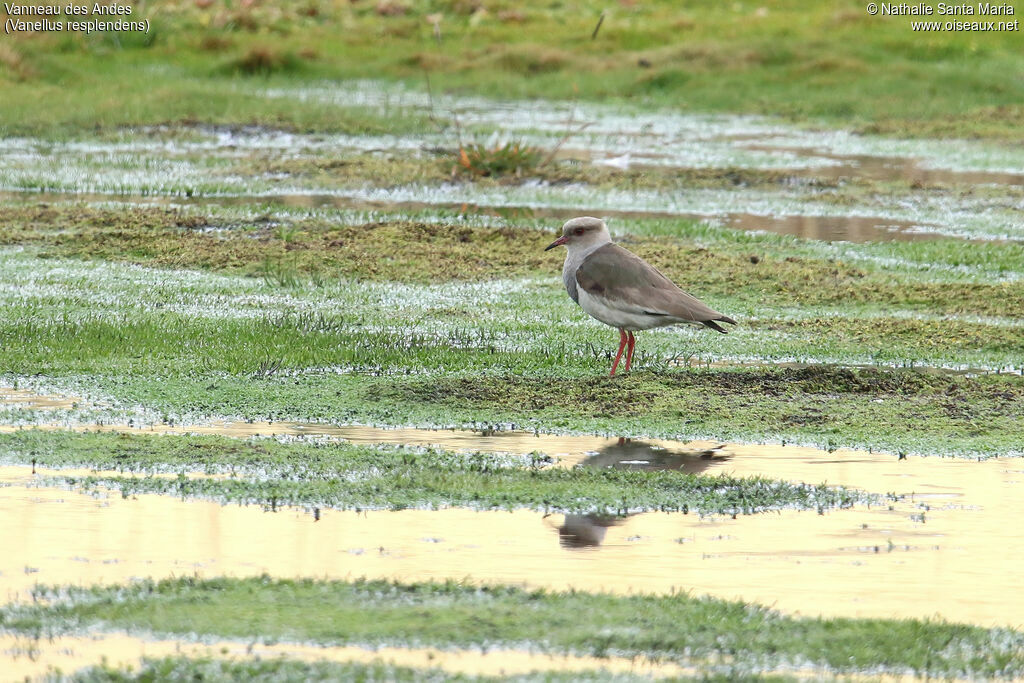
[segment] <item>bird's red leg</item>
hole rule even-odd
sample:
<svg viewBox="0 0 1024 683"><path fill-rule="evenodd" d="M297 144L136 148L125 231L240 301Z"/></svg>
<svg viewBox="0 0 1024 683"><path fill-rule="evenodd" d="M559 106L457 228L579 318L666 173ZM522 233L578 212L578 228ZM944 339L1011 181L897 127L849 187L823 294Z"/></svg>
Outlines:
<svg viewBox="0 0 1024 683"><path fill-rule="evenodd" d="M626 330L620 329L620 345L611 369L610 376L614 376L617 367L627 342L627 335Z"/></svg>
<svg viewBox="0 0 1024 683"><path fill-rule="evenodd" d="M633 332L629 330L628 335L628 346L625 365L624 371L629 371L633 354L635 342L635 338Z"/></svg>

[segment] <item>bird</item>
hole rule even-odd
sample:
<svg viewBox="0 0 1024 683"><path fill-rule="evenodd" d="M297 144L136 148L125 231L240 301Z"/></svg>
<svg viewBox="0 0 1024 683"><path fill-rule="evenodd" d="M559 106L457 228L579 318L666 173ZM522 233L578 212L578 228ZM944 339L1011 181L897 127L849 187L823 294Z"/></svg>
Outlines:
<svg viewBox="0 0 1024 683"><path fill-rule="evenodd" d="M635 344L634 332L681 323L702 325L724 334L728 332L719 323L737 324L735 320L711 308L695 297L685 292L649 263L612 241L605 221L586 215L568 220L563 226L561 236L546 247L545 252L563 244L568 249L562 271L563 280L569 297L591 316L604 324L617 328L620 333L620 344L609 376L614 376L624 350L628 347L624 369L629 372Z"/></svg>

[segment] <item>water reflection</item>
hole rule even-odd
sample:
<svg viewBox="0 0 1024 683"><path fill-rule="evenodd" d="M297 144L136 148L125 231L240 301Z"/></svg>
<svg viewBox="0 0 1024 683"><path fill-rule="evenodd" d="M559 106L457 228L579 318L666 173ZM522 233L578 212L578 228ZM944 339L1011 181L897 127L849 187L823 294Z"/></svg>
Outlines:
<svg viewBox="0 0 1024 683"><path fill-rule="evenodd" d="M669 448L649 442L621 437L583 458L577 466L638 470L671 470L694 475L729 461L732 456L720 452L724 445L686 450ZM570 549L596 548L604 543L609 529L622 525L630 515L620 516L589 514L565 514L560 524L552 525L557 532L560 546Z"/></svg>
<svg viewBox="0 0 1024 683"><path fill-rule="evenodd" d="M722 452L724 444L706 448L698 448L691 450L670 449L651 442L633 440L625 437L620 438L583 459L580 464L590 467L610 467L620 469L659 470L676 470L691 474L698 474L714 466L720 465L730 460L732 456Z"/></svg>
<svg viewBox="0 0 1024 683"><path fill-rule="evenodd" d="M119 494L97 497L57 488L40 488L29 467L0 468L0 525L7 530L0 559L0 595L15 597L35 583L88 583L187 574L395 578L407 581L453 578L578 590L666 592L679 589L770 604L788 612L859 616L941 616L959 621L1019 626L1024 600L1016 579L1024 560L1024 528L1007 522L1018 515L1023 471L1020 460L1005 458L979 462L955 458L898 458L894 455L841 449L830 452L807 447L708 442L635 441L591 436L540 435L521 432L443 431L284 423L234 423L172 428L164 425L152 431L209 433L240 437L287 434L345 439L355 442L430 445L461 451L547 454L561 467L660 468L850 486L874 492L901 494L891 504L826 513L787 511L731 517L652 513L613 518L597 515L543 515L535 511L485 512L463 509L352 512L322 509L319 521L307 511L284 510L273 515L258 508L149 495L123 500ZM138 432L125 425L85 426L80 428ZM23 405L37 402L28 392L12 397Z"/></svg>
<svg viewBox="0 0 1024 683"><path fill-rule="evenodd" d="M884 505L821 513L793 510L736 517L646 513L611 520L607 517L461 509L384 511L321 510L318 522L309 511L285 509L273 514L259 508L155 495L88 495L59 488L39 487L28 467L0 468L0 509L0 523L8 531L0 558L0 595L14 598L36 583L54 584L124 581L133 577L270 575L351 578L362 576L410 581L451 579L615 593L689 591L768 604L787 612L857 616L943 617L978 624L1019 626L1024 603L1017 576L1024 561L1024 527L1006 522L1017 515L1023 479L1020 460L908 459L807 449L730 446L731 460L722 468L732 474L765 474L797 480L849 484L907 495Z"/></svg>
<svg viewBox="0 0 1024 683"><path fill-rule="evenodd" d="M882 181L902 181L915 185L928 185L933 184L954 185L958 184L975 185L982 184L1020 186L1024 185L1024 174L989 171L975 171L923 168L918 159L911 157L881 156L858 154L839 154L826 152L812 147L782 146L759 144L749 144L741 146L748 150L772 153L786 152L805 158L822 158L840 162L836 164L820 166L808 169L786 169L787 173L809 177L822 177L836 179L855 179L860 178Z"/></svg>
<svg viewBox="0 0 1024 683"><path fill-rule="evenodd" d="M625 517L590 514L586 515L574 514L563 515L562 523L554 527L558 534L559 544L564 548L591 548L599 546L604 542L608 528L623 524Z"/></svg>

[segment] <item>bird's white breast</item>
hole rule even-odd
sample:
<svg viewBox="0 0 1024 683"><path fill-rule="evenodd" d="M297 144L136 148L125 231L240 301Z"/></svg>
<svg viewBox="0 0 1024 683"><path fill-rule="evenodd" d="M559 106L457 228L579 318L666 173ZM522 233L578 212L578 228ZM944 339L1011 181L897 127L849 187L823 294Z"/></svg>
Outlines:
<svg viewBox="0 0 1024 683"><path fill-rule="evenodd" d="M678 323L677 319L667 316L654 316L645 314L641 311L632 310L625 306L617 306L615 302L600 296L590 294L582 288L578 288L578 302L585 312L601 322L614 327L632 331L645 330Z"/></svg>

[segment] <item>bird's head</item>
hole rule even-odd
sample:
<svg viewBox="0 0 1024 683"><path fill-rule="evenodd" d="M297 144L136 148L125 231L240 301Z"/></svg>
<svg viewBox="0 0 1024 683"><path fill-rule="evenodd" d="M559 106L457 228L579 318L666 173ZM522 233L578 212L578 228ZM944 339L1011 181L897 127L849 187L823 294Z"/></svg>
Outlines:
<svg viewBox="0 0 1024 683"><path fill-rule="evenodd" d="M582 247L591 247L612 241L605 222L595 217L576 217L563 224L562 235L548 246L545 251L564 244L571 250Z"/></svg>

